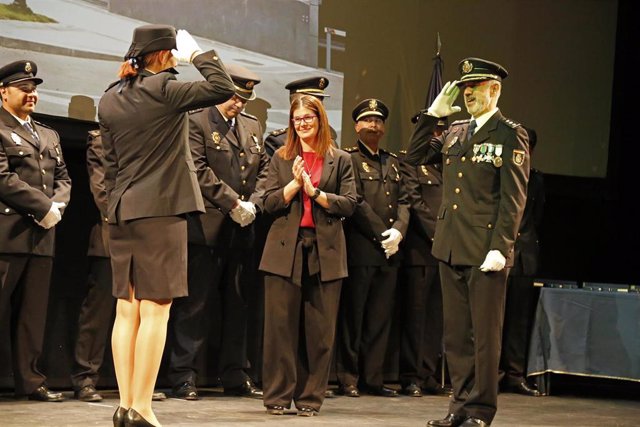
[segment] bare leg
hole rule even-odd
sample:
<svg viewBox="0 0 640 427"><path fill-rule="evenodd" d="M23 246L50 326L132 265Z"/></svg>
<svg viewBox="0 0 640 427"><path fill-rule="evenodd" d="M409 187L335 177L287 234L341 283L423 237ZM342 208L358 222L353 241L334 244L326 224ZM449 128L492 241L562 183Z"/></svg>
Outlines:
<svg viewBox="0 0 640 427"><path fill-rule="evenodd" d="M138 332L140 321L139 308L140 302L134 298L133 289L130 289L130 299L118 299L116 309L116 314L112 334L112 347L113 359L118 386L120 399L120 406L123 408L130 408L133 400L132 389L135 344Z"/></svg>
<svg viewBox="0 0 640 427"><path fill-rule="evenodd" d="M135 346L135 356L133 368L132 389L132 403L130 407L137 411L149 422L155 425L160 425L154 414L151 406L153 390L155 385L166 340L167 326L172 300L140 300L139 305L140 321Z"/></svg>

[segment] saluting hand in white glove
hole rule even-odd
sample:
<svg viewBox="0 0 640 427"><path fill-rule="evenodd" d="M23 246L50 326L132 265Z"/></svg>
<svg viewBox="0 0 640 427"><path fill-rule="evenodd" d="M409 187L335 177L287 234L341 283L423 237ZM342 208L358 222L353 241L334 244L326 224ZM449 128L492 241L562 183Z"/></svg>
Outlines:
<svg viewBox="0 0 640 427"><path fill-rule="evenodd" d="M428 114L439 118L442 117L446 117L461 111L461 107L453 105L460 92L460 88L456 85L456 81L451 82L447 82L444 86L441 91L428 109Z"/></svg>
<svg viewBox="0 0 640 427"><path fill-rule="evenodd" d="M185 30L177 30L176 39L176 43L177 49L173 49L172 52L173 56L180 62L191 63L194 57L202 52L198 44L192 36Z"/></svg>

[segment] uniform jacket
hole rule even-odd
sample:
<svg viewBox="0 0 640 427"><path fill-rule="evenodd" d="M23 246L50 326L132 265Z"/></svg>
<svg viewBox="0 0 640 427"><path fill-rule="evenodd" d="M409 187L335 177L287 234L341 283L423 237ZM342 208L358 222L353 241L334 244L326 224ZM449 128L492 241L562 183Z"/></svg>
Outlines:
<svg viewBox="0 0 640 427"><path fill-rule="evenodd" d="M316 230L316 243L318 250L321 281L333 281L347 276L347 251L342 222L344 218L353 214L356 201L356 192L352 167L349 155L337 148L325 155L321 178L318 188L325 192L329 201L329 208L325 209L312 201L313 216ZM294 258L303 207L301 192L285 205L283 188L293 179L292 168L293 160L285 160L276 152L271 161L266 185L264 209L275 217L267 237L259 270L285 277L292 277Z"/></svg>
<svg viewBox="0 0 640 427"><path fill-rule="evenodd" d="M405 238L409 221L409 201L403 179L400 172L400 165L396 155L379 148L380 161L374 157L361 141L357 146L346 149L350 154L353 166L358 198L355 213L348 221L347 236L350 266L376 266L392 264L397 264L400 260L399 253L387 260L380 242L386 238L380 234L391 227L398 229Z"/></svg>
<svg viewBox="0 0 640 427"><path fill-rule="evenodd" d="M539 243L539 232L543 217L543 212L545 200L544 183L544 178L541 172L532 168L530 172L527 193L527 199L514 250L515 258L514 266L510 273L512 275L533 276L537 273L539 266L539 256L540 252Z"/></svg>
<svg viewBox="0 0 640 427"><path fill-rule="evenodd" d="M87 140L87 168L89 179L89 186L96 206L99 212L99 217L91 230L89 240L88 256L104 257L109 258L108 231L108 220L107 213L108 203L106 191L104 184L103 150L101 137L99 130L94 130L89 132Z"/></svg>
<svg viewBox="0 0 640 427"><path fill-rule="evenodd" d="M403 247L403 265L410 266L435 266L439 263L431 253L438 211L442 200L442 164L422 164L416 167L407 163L405 159L406 153L399 156L401 173L404 179L410 205L410 217L408 230L402 243Z"/></svg>
<svg viewBox="0 0 640 427"><path fill-rule="evenodd" d="M262 211L262 198L268 170L269 158L263 146L261 125L255 117L242 113L235 118L236 136L216 106L190 114L190 142L191 152L197 172L199 185L204 199L206 214L189 216L189 242L197 244L205 244L211 246L220 245L251 248L254 241L254 223L243 228L227 215L238 199L254 203L258 212Z"/></svg>
<svg viewBox="0 0 640 427"><path fill-rule="evenodd" d="M197 178L188 143L188 120L186 111L224 102L234 94L234 85L214 51L208 51L195 57L193 63L206 80L193 82L179 82L169 69L154 75L144 69L136 78L108 87L99 104L99 118L105 156L105 186L109 200L107 215L110 223L146 217L178 215L195 211L204 212L204 205L198 186Z"/></svg>
<svg viewBox="0 0 640 427"><path fill-rule="evenodd" d="M482 264L489 250L498 250L505 256L508 268L514 264L513 247L525 205L529 167L528 139L523 126L504 118L498 110L467 142L466 136L469 121L455 121L440 137L433 137L438 119L424 114L420 118L412 137L406 160L413 165L443 162L443 200L438 213L432 253L437 258L453 265L478 266ZM486 144L493 144L491 151ZM495 155L500 150L500 156Z"/></svg>
<svg viewBox="0 0 640 427"><path fill-rule="evenodd" d="M55 227L47 230L36 224L35 220L41 221L49 211L53 201L69 204L71 183L62 154L59 136L55 131L45 125L32 120L34 128L39 137L39 144L8 111L0 106L0 253L29 254L53 256L55 248Z"/></svg>

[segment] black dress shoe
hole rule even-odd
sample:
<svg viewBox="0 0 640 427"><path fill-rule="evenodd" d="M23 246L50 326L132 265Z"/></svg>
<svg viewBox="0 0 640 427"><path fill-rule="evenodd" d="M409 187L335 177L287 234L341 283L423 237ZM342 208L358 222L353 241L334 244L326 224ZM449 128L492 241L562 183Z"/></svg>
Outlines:
<svg viewBox="0 0 640 427"><path fill-rule="evenodd" d="M124 426L127 427L131 426L146 427L154 427L154 425L150 423L136 411L133 409L129 409L126 414L125 419Z"/></svg>
<svg viewBox="0 0 640 427"><path fill-rule="evenodd" d="M252 398L259 399L263 399L263 391L255 386L251 380L247 380L239 386L235 387L224 387L224 394L227 395L239 396Z"/></svg>
<svg viewBox="0 0 640 427"><path fill-rule="evenodd" d="M458 427L464 423L466 419L466 416L451 414L450 412L445 418L437 420L432 420L428 421L427 426L434 427Z"/></svg>
<svg viewBox="0 0 640 427"><path fill-rule="evenodd" d="M336 395L334 391L330 389L326 389L324 393L325 400L327 398L335 398L336 396Z"/></svg>
<svg viewBox="0 0 640 427"><path fill-rule="evenodd" d="M402 388L401 393L408 396L413 397L422 397L422 393L421 389L418 385L414 383L410 383Z"/></svg>
<svg viewBox="0 0 640 427"><path fill-rule="evenodd" d="M450 397L453 393L452 387L449 385L442 386L438 384L434 386L423 386L422 389L423 393L429 394L431 395L446 396Z"/></svg>
<svg viewBox="0 0 640 427"><path fill-rule="evenodd" d="M189 381L187 381L173 388L172 393L174 397L186 400L199 400L198 392L197 389L193 383Z"/></svg>
<svg viewBox="0 0 640 427"><path fill-rule="evenodd" d="M126 414L128 411L128 409L118 406L113 416L113 426L116 427L124 427L125 423L125 418Z"/></svg>
<svg viewBox="0 0 640 427"><path fill-rule="evenodd" d="M47 386L43 384L30 394L28 396L28 400L33 400L47 402L60 402L64 400L62 393L54 392L49 390Z"/></svg>
<svg viewBox="0 0 640 427"><path fill-rule="evenodd" d="M315 409L307 406L302 406L298 409L297 414L299 416L310 417L314 416L318 414L318 410Z"/></svg>
<svg viewBox="0 0 640 427"><path fill-rule="evenodd" d="M74 391L74 398L84 402L94 402L101 401L103 398L97 391L93 385L87 385L78 390Z"/></svg>
<svg viewBox="0 0 640 427"><path fill-rule="evenodd" d="M534 386L530 385L525 381L521 381L521 382L511 386L507 388L511 392L534 397L540 397L544 395Z"/></svg>
<svg viewBox="0 0 640 427"><path fill-rule="evenodd" d="M271 415L283 415L285 410L284 406L278 405L266 405L266 412Z"/></svg>
<svg viewBox="0 0 640 427"><path fill-rule="evenodd" d="M338 394L343 395L347 397L360 397L360 393L356 385L340 385L338 389Z"/></svg>
<svg viewBox="0 0 640 427"><path fill-rule="evenodd" d="M383 386L378 386L374 387L368 386L366 389L367 393L371 395L379 396L384 397L398 397L398 393L397 390L393 389Z"/></svg>
<svg viewBox="0 0 640 427"><path fill-rule="evenodd" d="M473 417L468 417L461 425L460 423L460 427L488 427L491 425L477 418Z"/></svg>

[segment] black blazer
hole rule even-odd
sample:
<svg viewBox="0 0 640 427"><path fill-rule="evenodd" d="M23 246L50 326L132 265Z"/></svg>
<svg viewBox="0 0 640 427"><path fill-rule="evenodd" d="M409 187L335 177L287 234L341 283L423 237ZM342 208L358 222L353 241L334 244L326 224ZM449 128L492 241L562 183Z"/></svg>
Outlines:
<svg viewBox="0 0 640 427"><path fill-rule="evenodd" d="M46 256L54 256L55 242L55 227L47 230L36 224L35 220L41 221L49 211L53 201L62 202L68 205L70 199L71 183L62 154L59 136L56 131L34 120L32 122L39 139L39 144L6 109L0 107L0 253L31 254Z"/></svg>
<svg viewBox="0 0 640 427"><path fill-rule="evenodd" d="M99 104L99 118L104 151L105 185L109 200L108 209L109 223L147 217L178 215L195 211L204 212L204 206L188 144L188 118L186 112L193 109L224 102L234 94L234 86L223 65L213 50L194 57L193 63L206 80L195 82L179 82L169 69L154 75L145 69L135 78L123 84L115 84L108 88Z"/></svg>
<svg viewBox="0 0 640 427"><path fill-rule="evenodd" d="M325 209L312 201L313 216L316 229L316 239L319 256L321 281L331 281L347 277L347 251L342 222L344 218L353 214L356 202L356 194L353 171L349 154L339 149L334 149L325 155L321 178L318 188L325 192L329 201L329 208ZM275 218L267 237L259 270L285 277L292 277L294 258L302 212L302 188L289 204L285 204L283 188L293 179L292 168L293 160L284 160L279 153L282 149L278 149L271 160L266 184L264 208L266 212L272 214Z"/></svg>
<svg viewBox="0 0 640 427"><path fill-rule="evenodd" d="M453 122L440 137L433 136L439 119L422 114L412 136L406 159L410 164L443 163L443 200L438 214L432 253L440 260L462 266L478 266L482 264L489 250L499 250L506 258L507 267L513 266L513 252L514 244L525 205L530 163L527 134L522 126L503 117L498 110L473 136L470 140L466 139L469 120ZM483 143L499 147L501 161L473 161L481 152L474 153L474 147L479 148Z"/></svg>

